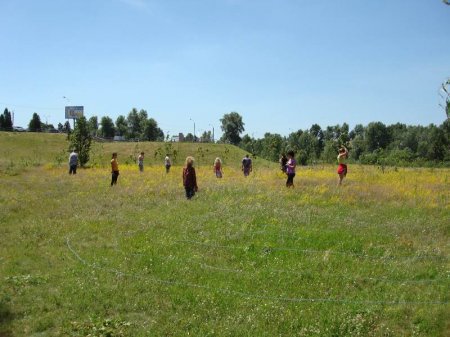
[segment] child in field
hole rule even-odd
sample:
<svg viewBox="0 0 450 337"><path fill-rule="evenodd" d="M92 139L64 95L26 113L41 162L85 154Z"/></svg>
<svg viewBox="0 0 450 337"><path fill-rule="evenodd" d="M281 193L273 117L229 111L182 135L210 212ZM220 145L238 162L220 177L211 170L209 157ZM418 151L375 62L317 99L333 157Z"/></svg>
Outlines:
<svg viewBox="0 0 450 337"><path fill-rule="evenodd" d="M117 153L113 153L112 155L111 164L112 178L111 182L111 186L116 185L119 174L119 170L117 158Z"/></svg>
<svg viewBox="0 0 450 337"><path fill-rule="evenodd" d="M143 172L144 168L144 152L141 152L138 158L138 163L139 171L142 172Z"/></svg>
<svg viewBox="0 0 450 337"><path fill-rule="evenodd" d="M184 188L185 186L186 198L189 200L193 197L198 190L198 186L197 185L195 168L193 167L194 161L195 160L191 157L189 155L186 159L185 166L183 169L183 175L182 173L183 182Z"/></svg>
<svg viewBox="0 0 450 337"><path fill-rule="evenodd" d="M294 187L293 178L294 180L295 174L296 164L295 155L294 151L289 151L287 154L288 160L286 164L286 172L288 177L286 183L286 187Z"/></svg>
<svg viewBox="0 0 450 337"><path fill-rule="evenodd" d="M168 154L167 153L164 161L166 170L166 173L169 173L171 165L171 162Z"/></svg>
<svg viewBox="0 0 450 337"><path fill-rule="evenodd" d="M75 149L70 153L69 158L69 174L76 174L78 163L78 155Z"/></svg>
<svg viewBox="0 0 450 337"><path fill-rule="evenodd" d="M221 159L217 157L215 160L214 165L214 172L217 178L222 178L223 174L222 167Z"/></svg>
<svg viewBox="0 0 450 337"><path fill-rule="evenodd" d="M346 161L348 157L348 152L347 147L343 146L339 149L339 153L337 157L338 163L338 168L337 172L339 176L339 183L337 184L341 185L343 180L346 176L347 172L347 168Z"/></svg>
<svg viewBox="0 0 450 337"><path fill-rule="evenodd" d="M288 161L288 159L284 153L283 153L280 158L279 160L280 168L283 173L286 173L286 165Z"/></svg>
<svg viewBox="0 0 450 337"><path fill-rule="evenodd" d="M245 177L247 177L250 173L252 170L252 160L250 159L248 154L243 158L242 163L242 170L244 174Z"/></svg>

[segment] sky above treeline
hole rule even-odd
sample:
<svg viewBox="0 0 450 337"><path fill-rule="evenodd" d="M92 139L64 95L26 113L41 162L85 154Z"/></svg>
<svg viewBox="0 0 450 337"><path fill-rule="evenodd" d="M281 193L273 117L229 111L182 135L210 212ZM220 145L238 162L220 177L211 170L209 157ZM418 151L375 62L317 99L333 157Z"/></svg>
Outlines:
<svg viewBox="0 0 450 337"><path fill-rule="evenodd" d="M83 105L86 118L108 116L115 120L120 115L127 115L132 108L144 109L154 118L165 133L192 132L195 121L197 135L214 127L217 137L220 133L220 117L234 110L243 116L246 133L261 138L265 132L288 134L299 129L305 129L316 123L324 127L346 122L351 126L377 121L389 124L398 122L416 125L441 124L445 118L438 92L441 83L450 77L450 8L440 0L317 1L307 0L54 0L0 0L0 43L0 108L14 111L14 124L26 127L35 111L39 114L42 121L55 124L64 123L64 106L69 105Z"/></svg>

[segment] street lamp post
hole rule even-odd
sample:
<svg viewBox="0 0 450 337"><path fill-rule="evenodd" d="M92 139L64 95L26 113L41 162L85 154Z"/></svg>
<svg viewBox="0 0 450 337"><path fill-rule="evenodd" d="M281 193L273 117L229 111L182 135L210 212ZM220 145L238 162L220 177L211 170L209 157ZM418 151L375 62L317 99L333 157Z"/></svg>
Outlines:
<svg viewBox="0 0 450 337"><path fill-rule="evenodd" d="M196 139L195 132L196 132L195 129L195 121L191 118L189 119L193 122L194 128L193 142L194 142L196 141L195 137Z"/></svg>
<svg viewBox="0 0 450 337"><path fill-rule="evenodd" d="M212 124L208 124L212 127L212 142L214 143L215 142L214 131L214 126Z"/></svg>

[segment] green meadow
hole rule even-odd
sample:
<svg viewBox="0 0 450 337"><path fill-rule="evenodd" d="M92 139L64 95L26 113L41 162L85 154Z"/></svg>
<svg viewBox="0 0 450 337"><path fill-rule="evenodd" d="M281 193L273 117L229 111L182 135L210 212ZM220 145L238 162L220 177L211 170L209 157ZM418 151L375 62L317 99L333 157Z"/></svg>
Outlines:
<svg viewBox="0 0 450 337"><path fill-rule="evenodd" d="M161 143L94 143L88 168L79 170L76 176L68 176L68 144L64 135L20 133L0 133L0 337L23 336L450 336L450 169L387 168L383 170L370 166L350 165L348 176L341 187L337 187L336 166L298 167L294 189L286 189L284 177L276 164L256 158L252 175L245 179L238 168L245 152L230 145ZM199 191L191 202L185 199L180 170L187 155L195 156ZM118 151L120 174L117 186L110 187L110 154ZM224 178L217 180L212 171L213 159L218 156L224 161ZM165 173L162 160L167 152L176 159L170 173ZM144 173L139 172L134 159L142 151L146 153Z"/></svg>

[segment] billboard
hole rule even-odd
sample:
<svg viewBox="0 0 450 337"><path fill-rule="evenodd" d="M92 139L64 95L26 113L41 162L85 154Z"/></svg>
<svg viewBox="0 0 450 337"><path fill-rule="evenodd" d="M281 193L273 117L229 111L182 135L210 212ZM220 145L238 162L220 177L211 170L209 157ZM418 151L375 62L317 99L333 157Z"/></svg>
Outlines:
<svg viewBox="0 0 450 337"><path fill-rule="evenodd" d="M77 119L83 116L84 112L84 107L82 106L66 106L65 109L65 118L68 119Z"/></svg>

